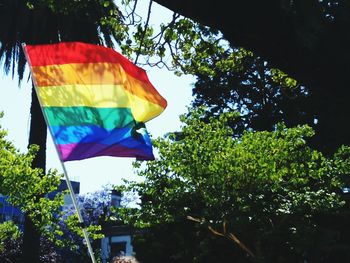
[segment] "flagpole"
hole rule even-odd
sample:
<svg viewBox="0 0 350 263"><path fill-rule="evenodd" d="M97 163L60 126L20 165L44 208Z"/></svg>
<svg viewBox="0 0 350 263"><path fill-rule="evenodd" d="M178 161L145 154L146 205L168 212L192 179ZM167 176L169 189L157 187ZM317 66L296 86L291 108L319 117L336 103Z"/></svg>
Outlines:
<svg viewBox="0 0 350 263"><path fill-rule="evenodd" d="M84 238L85 239L89 254L93 263L97 263L94 254L89 238L89 235L87 230L80 210L77 203L76 197L74 193L73 188L69 179L67 171L63 161L62 160L57 146L55 142L54 143L55 149L60 161L62 168L66 181L70 194L74 207L75 207L79 222L82 226L82 230ZM38 98L41 110L45 120L47 127L48 125L48 121L46 116L43 110L42 104L40 96L38 96L37 86L34 78L32 78L32 80L34 84L34 88ZM25 48L25 43L22 43L22 48L28 62L30 70L31 72L31 64ZM54 137L50 128L49 127L49 132L53 141L54 141Z"/></svg>
<svg viewBox="0 0 350 263"><path fill-rule="evenodd" d="M82 225L82 229L84 237L85 238L89 253L93 263L95 263L97 262L95 258L93 250L89 239L89 235L86 229L83 218L81 214L81 212L78 206L77 202L71 183L69 179L68 174L65 167L64 162L63 163L60 157L60 160L65 177L66 181L71 197L72 201L77 213L79 221ZM58 150L55 143L54 143L58 155L59 155Z"/></svg>

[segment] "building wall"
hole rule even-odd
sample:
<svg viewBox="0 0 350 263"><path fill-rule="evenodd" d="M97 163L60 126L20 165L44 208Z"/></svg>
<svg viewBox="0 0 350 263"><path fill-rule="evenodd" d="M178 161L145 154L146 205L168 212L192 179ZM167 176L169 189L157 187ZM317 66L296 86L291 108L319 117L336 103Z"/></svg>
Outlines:
<svg viewBox="0 0 350 263"><path fill-rule="evenodd" d="M119 236L112 236L106 237L101 240L101 251L102 263L110 262L109 261L109 260L117 256L125 255L126 256L131 256L133 252L133 248L131 242L131 235L121 235Z"/></svg>
<svg viewBox="0 0 350 263"><path fill-rule="evenodd" d="M6 201L8 197L0 194L0 223L10 220L14 221L19 227L22 231L23 230L24 220L24 215L20 210L19 208L13 206ZM57 193L67 190L68 188L65 180L61 180L61 182L57 190L52 192L48 194L48 198L53 199ZM71 181L72 186L75 194L79 194L80 186L80 182L75 181ZM64 206L62 209L66 206L70 205L72 202L70 195L69 194L64 196Z"/></svg>
<svg viewBox="0 0 350 263"><path fill-rule="evenodd" d="M133 248L131 243L132 239L132 231L128 226L124 225L110 225L103 225L103 232L105 236L101 241L101 255L102 263L108 262L117 256L121 256L123 255L128 256L132 256L133 252ZM117 207L121 207L122 192L115 190L111 190L111 206Z"/></svg>
<svg viewBox="0 0 350 263"><path fill-rule="evenodd" d="M0 223L10 220L14 221L23 231L24 216L22 212L18 208L13 206L7 202L7 196L0 195Z"/></svg>

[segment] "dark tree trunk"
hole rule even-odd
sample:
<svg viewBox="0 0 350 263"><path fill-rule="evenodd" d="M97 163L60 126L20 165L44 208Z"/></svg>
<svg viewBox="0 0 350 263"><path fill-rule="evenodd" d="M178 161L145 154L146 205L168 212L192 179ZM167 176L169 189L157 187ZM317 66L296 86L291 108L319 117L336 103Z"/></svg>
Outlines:
<svg viewBox="0 0 350 263"><path fill-rule="evenodd" d="M29 140L28 144L31 145L35 144L39 146L39 150L33 162L32 167L35 168L41 168L45 173L46 169L46 152L47 130L47 126L44 118L42 112L35 90L33 85L32 90L32 102L30 111L31 115L30 130Z"/></svg>
<svg viewBox="0 0 350 263"><path fill-rule="evenodd" d="M45 173L46 167L46 150L47 128L38 100L34 87L32 89L32 102L30 111L31 115L30 130L29 141L29 145L37 144L40 148L32 164L32 168L41 168ZM24 230L23 245L23 257L21 262L39 262L40 252L40 232L36 228L33 223L31 219L27 216L25 216Z"/></svg>

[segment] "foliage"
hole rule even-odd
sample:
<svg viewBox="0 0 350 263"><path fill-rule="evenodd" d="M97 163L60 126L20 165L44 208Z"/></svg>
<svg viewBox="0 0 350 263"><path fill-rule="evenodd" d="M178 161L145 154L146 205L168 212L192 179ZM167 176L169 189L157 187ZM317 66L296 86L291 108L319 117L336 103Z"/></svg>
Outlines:
<svg viewBox="0 0 350 263"><path fill-rule="evenodd" d="M7 221L0 224L0 258L6 258L10 259L14 255L18 255L20 248L19 250L18 242L21 237L21 233L16 225L11 221Z"/></svg>
<svg viewBox="0 0 350 263"><path fill-rule="evenodd" d="M106 185L99 190L92 193L82 194L77 196L77 202L84 221L84 224L87 228L95 253L95 257L99 256L100 240L105 236L102 232L102 227L109 223L115 223L116 219L115 214L111 206L110 193L112 186ZM59 252L64 258L75 259L77 263L80 260L89 260L89 255L87 254L87 250L83 250L80 248L85 247L84 243L85 243L83 236L81 225L79 223L76 211L72 204L64 209L63 219L60 224L64 239L63 240L64 244Z"/></svg>
<svg viewBox="0 0 350 263"><path fill-rule="evenodd" d="M59 194L52 200L45 197L46 194L55 190L59 184L61 176L57 174L57 170L50 170L45 176L41 169L31 168L31 163L35 155L37 148L36 146L31 146L27 153L21 153L15 148L13 144L6 139L6 131L0 127L0 193L9 197L8 201L13 205L19 207L21 211L27 213L32 219L37 227L44 233L50 236L52 232L48 227L54 227L55 217L59 212L60 207L64 202Z"/></svg>
<svg viewBox="0 0 350 263"><path fill-rule="evenodd" d="M35 168L31 168L31 163L35 155L36 147L32 145L26 154L18 151L11 142L6 139L6 131L0 127L0 193L8 197L7 201L13 205L19 208L31 218L42 237L41 240L41 258L42 262L54 262L60 258L63 260L66 255L73 257L79 249L84 255L83 247L86 247L83 243L81 227L76 217L75 208L67 211L62 211L63 199L63 193L58 193L52 198L47 198L47 194L57 190L61 177L55 170L51 170L45 175L41 169ZM87 224L89 225L88 230L92 239L100 239L102 236L100 223L107 219L108 192L104 189L97 193L86 196L81 196L79 199L83 207L82 211ZM14 256L18 258L21 253L20 246L22 243L22 234L11 220L0 225L0 250L3 256L8 259Z"/></svg>
<svg viewBox="0 0 350 263"><path fill-rule="evenodd" d="M98 44L104 43L109 46L113 46L113 41L122 41L125 37L122 29L116 29L121 26L122 17L113 1L106 0L70 1L60 1L60 2L48 0L30 0L26 1L18 0L2 0L0 6L0 21L2 25L0 28L0 58L6 72L18 73L20 81L23 77L26 61L21 45L22 43L31 44L44 44L62 41L80 41Z"/></svg>
<svg viewBox="0 0 350 263"><path fill-rule="evenodd" d="M301 124L308 124L317 132L309 141L324 153L333 154L340 145L348 142L346 128L342 125L348 109L344 100L348 95L345 67L349 55L344 40L347 44L346 29L349 24L349 4L343 1L316 1L311 3L303 1L277 1L266 3L258 1L247 2L243 1L235 1L235 16L221 8L228 22L214 25L209 22L217 21L210 14L204 15L200 9L188 9L186 0L174 5L169 1L156 1L171 6L176 10L179 5L188 14L192 14L194 19L208 21L213 27L208 27L175 13L170 21L161 23L159 28L148 23L151 15L152 0L147 17L142 20L132 20L135 30L125 42L121 44L121 50L131 58L133 53L136 61L142 65L146 64L175 70L176 74L191 74L197 78L193 92L195 98L193 106L207 104L210 114L219 114L228 110L237 110L242 114L233 127L241 132L245 129L264 130L271 131L277 122L284 122L289 128ZM261 9L267 12L251 11L251 5ZM329 68L329 61L333 61L332 65L337 65L337 69ZM123 17L134 17L133 12ZM240 9L247 13L243 18ZM129 1L136 6L139 1ZM267 21L264 13L270 13ZM267 23L263 27L260 19ZM332 127L339 127L331 133Z"/></svg>
<svg viewBox="0 0 350 263"><path fill-rule="evenodd" d="M52 43L62 41L82 41L97 44L102 44L113 47L117 44L124 55L134 59L141 65L147 64L151 66L165 67L176 70L177 74L193 72L193 67L198 68L200 60L192 58L199 56L204 62L209 55L218 51L222 52L222 45L218 45L220 34L216 31L212 31L208 28L176 14L172 17L171 21L163 23L154 27L149 23L151 12L152 0L150 4L150 8L148 14L139 15L138 1L127 1L121 0L117 1L107 0L67 1L60 2L49 0L31 0L23 1L3 0L0 6L1 22L5 22L0 30L0 56L6 73L17 71L20 81L23 76L26 61L22 50L21 43L33 44ZM208 67L202 66L202 71L208 71ZM143 56L143 61L138 61L139 56ZM40 35L34 33L40 31ZM20 18L20 23L16 22Z"/></svg>
<svg viewBox="0 0 350 263"><path fill-rule="evenodd" d="M273 130L275 124L279 122L284 122L289 128L301 124L314 124L315 113L309 108L310 98L308 90L280 70L270 68L268 63L260 58L242 48L237 49L228 49L221 53L217 53L211 57L208 66L213 74L207 74L198 72L194 73L197 79L194 85L193 93L194 97L193 106L206 105L208 109L208 115L217 115L229 111L240 111L240 116L232 125L237 134L242 134L244 130L250 129L257 130ZM203 67L204 63L199 63Z"/></svg>
<svg viewBox="0 0 350 263"><path fill-rule="evenodd" d="M47 194L56 190L59 184L61 177L55 170L50 170L45 176L40 168L31 168L31 163L35 155L36 147L30 147L27 153L22 153L17 150L12 143L6 139L7 132L0 127L0 193L4 195L8 196L8 202L17 207L31 217L42 236L41 241L41 255L40 257L42 262L64 262L68 258L77 262L81 262L81 260L89 260L89 256L85 248L81 226L78 221L74 206L69 206L62 210L63 200L63 196L66 192L56 194L53 198L46 198ZM113 186L105 186L104 188L96 192L78 196L77 200L81 210L87 230L92 240L97 240L94 245L98 255L99 241L103 236L101 229L101 225L111 222L115 222L117 218L111 209L110 202L110 191ZM18 258L21 253L20 246L22 243L22 234L11 220L0 225L0 250L3 257L9 259L14 258Z"/></svg>
<svg viewBox="0 0 350 263"><path fill-rule="evenodd" d="M84 222L87 224L92 224L96 225L103 221L107 220L110 214L109 209L110 203L109 186L104 186L101 190L93 192L94 193L81 194L77 196L77 202L79 207L80 207ZM70 205L70 206L66 208L66 212L65 217L69 217L75 214L75 210L74 206Z"/></svg>
<svg viewBox="0 0 350 263"><path fill-rule="evenodd" d="M14 240L19 238L20 236L20 232L17 226L11 221L5 221L4 223L0 224L0 250L3 250L3 242L6 241L7 238L12 239Z"/></svg>
<svg viewBox="0 0 350 263"><path fill-rule="evenodd" d="M241 137L233 138L235 133L228 124L238 115L231 113L223 113L217 118L211 117L205 122L205 110L199 109L190 112L188 117L182 116L181 119L184 124L180 133L171 133L154 141L154 146L158 149L159 156L155 161L144 164L136 163L136 167L140 168L138 174L144 177L144 182L129 182L125 189L133 189L139 192L142 201L139 209L126 210L122 211L129 222L139 227L152 227L183 222L188 219L199 223L197 227L210 232L218 239L226 237L246 254L251 253L251 259L260 262L295 262L311 255L318 255L319 259L326 257L332 246L340 242L337 232L331 225L321 223L326 219L334 223L345 204L344 200L340 192L343 182L343 176L348 178L349 172L349 147L344 147L332 158L327 158L317 151L307 146L307 141L314 133L312 129L306 125L288 129L282 124L278 124L272 132L264 131L260 132L246 131ZM214 242L204 237L199 243ZM198 262L208 262L196 255ZM319 238L327 232L327 238ZM222 251L223 255L233 252Z"/></svg>

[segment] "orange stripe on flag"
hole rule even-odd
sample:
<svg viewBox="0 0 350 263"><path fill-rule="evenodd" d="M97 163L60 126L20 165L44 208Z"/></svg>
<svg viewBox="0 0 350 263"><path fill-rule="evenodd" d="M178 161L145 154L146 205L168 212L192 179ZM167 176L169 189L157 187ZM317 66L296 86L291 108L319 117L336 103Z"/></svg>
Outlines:
<svg viewBox="0 0 350 263"><path fill-rule="evenodd" d="M64 64L60 65L38 66L31 68L36 82L37 87L61 86L72 85L121 85L131 94L140 98L157 104L166 109L167 104L166 100L159 94L150 82L143 82L127 74L120 65L108 63L90 63L86 64Z"/></svg>

